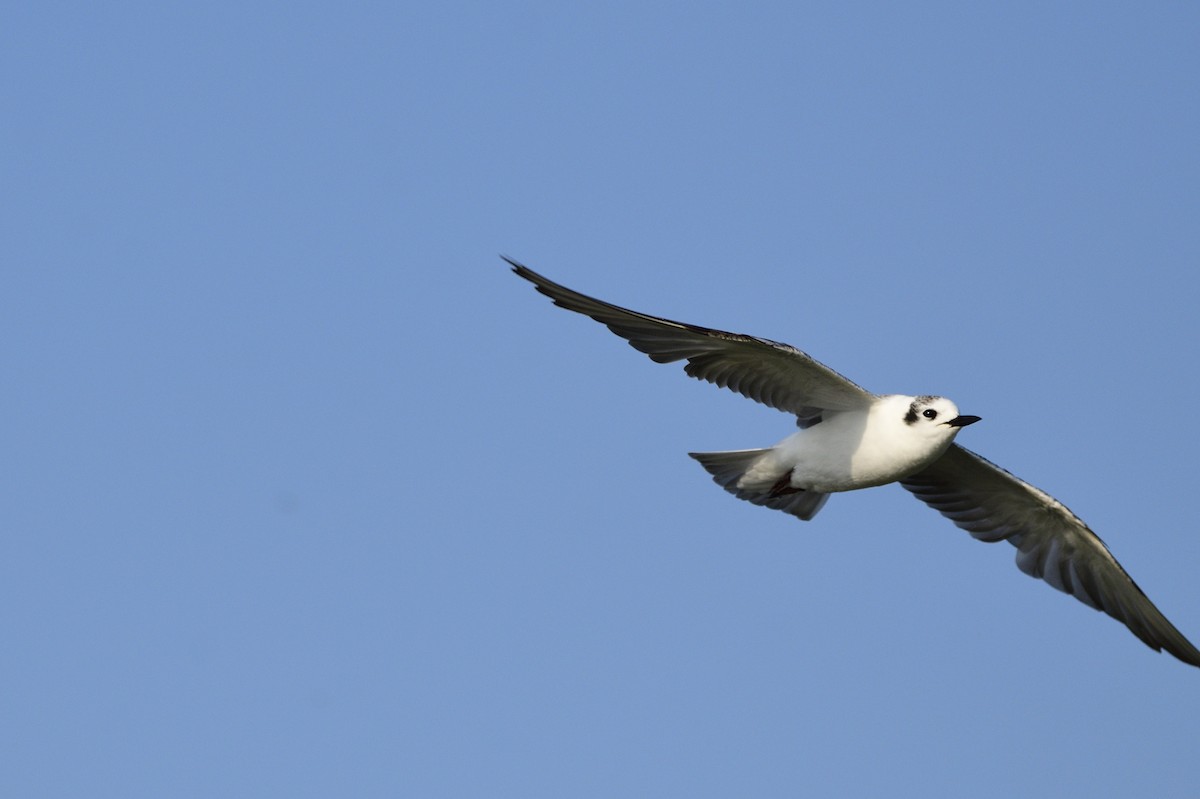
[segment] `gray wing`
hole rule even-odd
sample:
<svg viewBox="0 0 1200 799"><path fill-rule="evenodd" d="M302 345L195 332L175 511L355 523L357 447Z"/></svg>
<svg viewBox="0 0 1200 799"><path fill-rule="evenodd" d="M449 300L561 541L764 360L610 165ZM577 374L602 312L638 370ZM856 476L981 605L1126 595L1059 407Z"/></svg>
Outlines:
<svg viewBox="0 0 1200 799"><path fill-rule="evenodd" d="M1040 490L972 452L954 444L939 460L920 472L900 481L902 486L976 538L986 542L1006 540L1017 548L1016 563L1023 572L1044 581L1125 624L1137 637L1156 651L1165 650L1189 665L1200 666L1200 653L1160 612L1114 558L1100 538L1066 507Z"/></svg>
<svg viewBox="0 0 1200 799"><path fill-rule="evenodd" d="M686 360L685 371L688 375L734 391L773 408L796 415L802 425L815 421L822 410L851 410L869 407L874 396L846 378L791 346L764 339L676 322L632 311L586 296L553 282L522 265L505 257L515 273L533 283L539 292L551 298L556 305L585 315L600 322L656 362L665 363Z"/></svg>

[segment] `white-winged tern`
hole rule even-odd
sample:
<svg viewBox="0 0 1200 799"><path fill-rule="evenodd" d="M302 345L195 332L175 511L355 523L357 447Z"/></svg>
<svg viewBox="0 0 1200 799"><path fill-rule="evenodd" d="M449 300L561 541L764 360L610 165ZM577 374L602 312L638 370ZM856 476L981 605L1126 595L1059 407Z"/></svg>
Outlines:
<svg viewBox="0 0 1200 799"><path fill-rule="evenodd" d="M724 489L744 500L811 520L831 494L896 482L978 539L987 542L1007 541L1017 549L1016 562L1020 569L1125 624L1139 639L1156 651L1166 650L1185 663L1200 667L1200 653L1162 614L1121 567L1098 536L1061 502L953 441L959 431L980 418L959 413L953 401L937 396L874 395L791 345L677 322L632 311L583 295L551 281L507 257L514 271L561 307L590 316L660 364L684 360L686 373L797 417L799 430L770 448L692 454Z"/></svg>

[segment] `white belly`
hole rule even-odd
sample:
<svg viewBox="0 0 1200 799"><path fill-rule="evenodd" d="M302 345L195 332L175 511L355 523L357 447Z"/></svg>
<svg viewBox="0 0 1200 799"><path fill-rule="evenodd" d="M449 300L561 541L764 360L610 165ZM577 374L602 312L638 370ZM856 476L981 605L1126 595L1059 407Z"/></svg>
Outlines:
<svg viewBox="0 0 1200 799"><path fill-rule="evenodd" d="M886 484L918 471L940 456L948 447L952 437L937 441L901 435L879 434L895 427L872 426L869 414L832 415L809 429L799 431L780 442L770 454L745 475L742 482L749 484L772 483L789 473L791 487L828 493L846 491Z"/></svg>

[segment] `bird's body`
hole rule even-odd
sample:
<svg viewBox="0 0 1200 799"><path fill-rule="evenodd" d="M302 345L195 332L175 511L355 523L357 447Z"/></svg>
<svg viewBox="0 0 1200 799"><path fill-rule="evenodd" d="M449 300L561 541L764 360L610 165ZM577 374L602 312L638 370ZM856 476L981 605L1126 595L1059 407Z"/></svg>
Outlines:
<svg viewBox="0 0 1200 799"><path fill-rule="evenodd" d="M923 469L943 454L959 430L972 419L955 424L955 420L962 419L953 403L941 397L914 397L902 395L888 395L879 398L864 410L830 412L823 415L820 423L801 429L779 442L748 470L738 484L741 490L760 485L773 486L786 475L789 488L828 493L842 492L883 485ZM903 421L914 407L937 414L932 420L916 413L912 422Z"/></svg>
<svg viewBox="0 0 1200 799"><path fill-rule="evenodd" d="M742 499L810 521L833 494L897 482L982 542L1006 541L1017 548L1017 567L1119 620L1152 649L1168 651L1185 663L1200 667L1200 653L1155 607L1114 558L1096 534L1058 500L953 442L960 429L980 419L960 414L954 403L940 396L875 395L793 347L770 340L675 322L626 309L574 292L509 259L514 271L562 307L594 318L658 363L685 361L686 373L795 416L800 429L770 448L692 454L724 489Z"/></svg>

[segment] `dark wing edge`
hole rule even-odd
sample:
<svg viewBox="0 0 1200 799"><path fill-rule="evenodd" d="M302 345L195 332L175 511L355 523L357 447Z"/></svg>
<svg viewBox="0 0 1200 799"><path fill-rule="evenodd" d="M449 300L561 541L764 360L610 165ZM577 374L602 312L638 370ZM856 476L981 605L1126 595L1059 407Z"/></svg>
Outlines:
<svg viewBox="0 0 1200 799"><path fill-rule="evenodd" d="M796 415L803 422L818 417L821 410L851 410L867 407L874 397L869 392L796 348L766 339L716 330L656 317L623 308L576 292L550 280L506 256L501 256L517 275L533 283L539 292L551 298L557 306L585 315L605 325L614 333L659 364L686 360L685 371L688 375L731 390L770 407Z"/></svg>
<svg viewBox="0 0 1200 799"><path fill-rule="evenodd" d="M1143 642L1156 651L1165 650L1183 662L1200 668L1200 652L1173 626L1118 563L1102 540L1065 506L1052 497L973 452L954 443L942 457L927 468L900 481L903 487L979 540L991 543L1006 540L1017 548L1016 562L1020 569L1125 624Z"/></svg>

